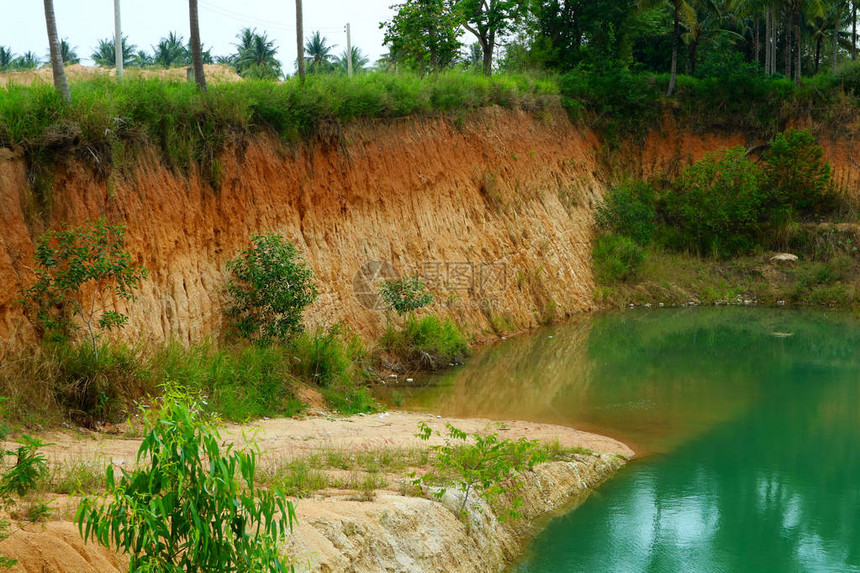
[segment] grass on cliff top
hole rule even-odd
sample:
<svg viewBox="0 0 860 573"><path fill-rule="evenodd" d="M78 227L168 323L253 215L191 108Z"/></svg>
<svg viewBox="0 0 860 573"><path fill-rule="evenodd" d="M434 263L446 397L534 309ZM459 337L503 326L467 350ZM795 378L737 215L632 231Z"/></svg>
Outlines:
<svg viewBox="0 0 860 573"><path fill-rule="evenodd" d="M325 122L344 122L359 118L390 118L441 112L460 112L492 105L530 109L544 105L547 98L557 93L556 82L525 76L497 76L489 78L473 73L450 72L421 78L411 75L372 73L350 79L339 76L309 76L304 85L294 78L281 83L253 80L211 86L206 93L199 92L193 84L155 79L136 79L118 83L106 77L71 83L72 104L65 107L52 86L45 84L29 86L12 85L0 90L0 147L21 145L27 148L79 144L98 147L115 138L137 140L143 137L164 149L170 160L194 160L195 141L213 137L220 143L232 133L271 130L289 140L311 137Z"/></svg>

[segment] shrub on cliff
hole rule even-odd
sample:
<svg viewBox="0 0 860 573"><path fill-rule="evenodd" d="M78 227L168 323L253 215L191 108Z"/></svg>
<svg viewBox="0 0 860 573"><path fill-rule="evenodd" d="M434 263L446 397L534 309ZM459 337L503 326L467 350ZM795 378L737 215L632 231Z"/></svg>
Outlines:
<svg viewBox="0 0 860 573"><path fill-rule="evenodd" d="M633 240L623 235L608 234L599 236L595 240L592 252L595 269L595 274L598 282L606 284L618 281L628 282L638 277L642 266L645 260L646 251Z"/></svg>
<svg viewBox="0 0 860 573"><path fill-rule="evenodd" d="M699 253L727 257L752 248L758 231L765 197L762 188L762 173L760 168L747 157L743 146L725 151L722 155L710 154L698 162L686 168L674 182L671 190L665 198L667 221L671 228L668 240L671 246L680 249L691 248Z"/></svg>
<svg viewBox="0 0 860 573"><path fill-rule="evenodd" d="M768 193L769 208L783 211L793 211L802 216L809 216L826 210L833 207L835 200L835 192L832 180L832 170L830 164L825 161L823 149L808 130L801 131L790 129L777 135L772 142L769 150L763 155L764 167L764 180Z"/></svg>
<svg viewBox="0 0 860 573"><path fill-rule="evenodd" d="M71 337L83 323L96 360L99 353L99 332L125 327L128 317L118 311L105 309L112 299L133 300L136 291L147 274L146 269L133 264L131 257L124 249L125 226L109 224L103 217L95 221L88 221L76 226L64 225L61 230L47 232L38 238L35 251L37 267L34 271L37 280L28 288L23 290L21 302L45 333L65 339Z"/></svg>
<svg viewBox="0 0 860 573"><path fill-rule="evenodd" d="M252 235L252 246L240 252L237 258L226 264L232 275L227 289L234 302L227 312L238 334L244 338L265 342L275 339L284 339L303 331L302 316L304 309L316 299L317 292L313 282L313 272L306 265L294 245L278 234Z"/></svg>
<svg viewBox="0 0 860 573"><path fill-rule="evenodd" d="M380 290L380 296L390 309L396 311L400 317L433 303L433 297L422 280L417 276L386 280Z"/></svg>
<svg viewBox="0 0 860 573"><path fill-rule="evenodd" d="M646 246L651 243L656 229L656 211L655 190L648 184L641 181L633 181L615 187L604 197L604 203L596 209L596 221L601 229L618 235L622 235L631 239L641 246Z"/></svg>
<svg viewBox="0 0 860 573"><path fill-rule="evenodd" d="M428 316L418 319L410 315L404 327L399 330L390 325L380 341L381 347L411 367L433 370L456 364L461 364L469 353L468 344L463 334L454 322L449 319L441 320L435 316Z"/></svg>

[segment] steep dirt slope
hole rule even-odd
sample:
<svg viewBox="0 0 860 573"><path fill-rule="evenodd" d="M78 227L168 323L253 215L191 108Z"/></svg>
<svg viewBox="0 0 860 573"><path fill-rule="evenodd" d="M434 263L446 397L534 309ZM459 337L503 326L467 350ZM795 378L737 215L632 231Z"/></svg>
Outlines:
<svg viewBox="0 0 860 573"><path fill-rule="evenodd" d="M222 186L216 191L200 177L166 170L155 148L143 149L131 166L105 180L80 161L68 160L57 168L48 221L35 209L22 154L0 148L0 339L26 340L30 328L14 304L17 290L31 279L33 240L46 226L104 216L128 226L128 248L152 273L129 311L132 320L124 335L151 340L196 341L220 333L224 314L225 263L247 245L251 234L275 231L293 240L315 269L320 296L306 316L313 326L343 322L369 338L380 334L386 320L384 313L367 307L368 299L356 296L355 278L369 261L388 261L398 273L421 274L437 295L435 311L452 315L476 334L534 326L542 321L590 309L593 282L589 263L592 211L607 183L626 175L651 177L673 172L713 151L736 145L758 145L741 134L703 134L680 130L669 119L641 145L630 143L603 162L598 135L572 126L562 108L533 113L492 108L469 114L459 120L428 118L357 122L319 137L314 143L288 148L271 137L239 142L221 156ZM860 172L852 137L818 135L834 168L837 184L856 193L860 184ZM359 285L358 291L374 291L379 283Z"/></svg>
<svg viewBox="0 0 860 573"><path fill-rule="evenodd" d="M80 163L68 161L56 173L49 226L103 216L127 225L127 244L135 259L150 270L150 278L129 310L132 319L125 334L155 340L197 341L218 331L223 319L225 263L247 245L251 234L275 231L293 240L315 269L320 296L307 315L311 324L324 325L342 321L367 336L378 334L385 323L383 313L365 308L354 293L353 279L368 261L388 261L399 273L418 273L435 283L438 311L451 313L478 333L496 321L527 328L546 318L588 310L592 283L588 260L592 205L602 190L594 176L593 141L572 128L561 109L539 115L490 108L467 118L459 126L442 118L354 124L327 140L290 150L264 137L223 154L223 184L217 192L193 175L189 178L164 168L152 148L140 154L131 176L102 181ZM15 338L26 335L26 326L13 306L16 291L31 278L33 239L44 226L31 212L25 161L6 150L0 162L0 336ZM502 281L481 281L491 274Z"/></svg>

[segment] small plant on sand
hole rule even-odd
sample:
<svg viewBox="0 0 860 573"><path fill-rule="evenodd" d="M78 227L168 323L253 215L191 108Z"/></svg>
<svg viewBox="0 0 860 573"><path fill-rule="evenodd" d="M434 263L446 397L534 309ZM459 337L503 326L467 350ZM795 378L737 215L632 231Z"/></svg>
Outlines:
<svg viewBox="0 0 860 573"><path fill-rule="evenodd" d="M38 238L35 253L36 264L36 282L22 293L21 301L27 311L32 312L43 331L62 338L69 338L78 327L74 321L76 317L84 325L93 351L98 359L98 330L108 331L124 327L128 320L127 316L114 310L106 310L111 299L133 300L135 292L147 275L146 269L133 265L131 257L124 249L125 226L109 224L105 218L86 222L78 226L64 226L60 231L50 231Z"/></svg>
<svg viewBox="0 0 860 573"><path fill-rule="evenodd" d="M18 441L19 445L16 449L3 451L4 455L14 457L15 461L14 465L0 476L0 499L12 518L29 520L33 522L46 521L50 516L52 511L48 504L37 498L33 498L31 494L45 478L47 473L47 458L38 450L47 444L40 440L24 434ZM3 535L4 522L0 522L0 539ZM23 502L18 508L16 498ZM0 560L0 568L4 567L4 561Z"/></svg>
<svg viewBox="0 0 860 573"><path fill-rule="evenodd" d="M500 440L496 434L469 434L447 423L444 445L432 446L435 455L431 463L438 471L439 475L429 474L417 479L415 484L452 480L463 493L457 516L463 517L468 514L467 505L470 495L473 491L492 504L504 493L511 495L510 504L499 516L500 521L506 517L521 517L517 510L522 504L522 499L516 494L523 483L517 474L549 459L546 450L535 440ZM434 431L422 422L416 435L423 440L430 440ZM434 492L434 497L441 498L447 492L445 487Z"/></svg>
<svg viewBox="0 0 860 573"><path fill-rule="evenodd" d="M258 489L255 480L257 453L254 449L239 451L229 445L223 452L214 420L202 411L203 402L180 388L166 386L156 408L145 412L145 436L138 453L138 468L116 480L112 466L106 469L107 490L114 500L101 503L87 497L82 500L75 517L82 537L87 540L94 539L103 546L113 546L130 554L130 570L162 573L188 571L249 572L277 572L289 570L286 561L278 555L278 545L295 519L294 507L281 492Z"/></svg>
<svg viewBox="0 0 860 573"><path fill-rule="evenodd" d="M380 296L390 309L396 311L400 317L433 303L433 297L420 277L416 276L386 280L380 288Z"/></svg>
<svg viewBox="0 0 860 573"><path fill-rule="evenodd" d="M250 340L267 341L287 338L302 331L302 311L316 299L317 292L313 282L313 272L305 263L293 244L278 234L252 235L252 246L240 252L239 256L226 264L233 275L227 289L234 302L228 312L239 335Z"/></svg>
<svg viewBox="0 0 860 573"><path fill-rule="evenodd" d="M0 496L7 504L11 503L12 494L23 497L36 488L40 480L47 474L47 458L38 450L47 444L38 439L24 434L19 440L19 446L14 450L7 450L4 454L14 457L16 461L13 466L0 477Z"/></svg>

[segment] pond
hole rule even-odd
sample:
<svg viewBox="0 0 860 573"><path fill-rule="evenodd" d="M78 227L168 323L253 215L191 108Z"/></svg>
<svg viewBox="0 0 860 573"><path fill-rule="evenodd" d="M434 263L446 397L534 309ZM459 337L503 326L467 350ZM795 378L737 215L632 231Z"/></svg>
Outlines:
<svg viewBox="0 0 860 573"><path fill-rule="evenodd" d="M550 522L514 570L518 572L860 571L860 322L843 311L803 311L783 309L697 308L637 311L586 318L507 341L479 351L463 369L421 382L421 387L392 389L387 398L409 409L456 417L512 418L569 425L615 437L633 447L638 457L577 509Z"/></svg>

